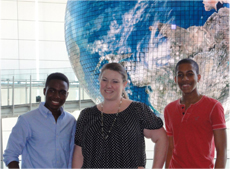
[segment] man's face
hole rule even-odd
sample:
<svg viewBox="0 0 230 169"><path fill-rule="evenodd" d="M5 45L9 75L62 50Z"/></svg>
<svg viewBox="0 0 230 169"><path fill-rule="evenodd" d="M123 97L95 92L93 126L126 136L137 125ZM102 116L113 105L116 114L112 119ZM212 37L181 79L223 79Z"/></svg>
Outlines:
<svg viewBox="0 0 230 169"><path fill-rule="evenodd" d="M54 112L59 111L60 107L64 104L67 98L68 94L68 84L64 81L56 79L52 79L48 84L46 88L44 88L44 92L43 90L45 97L45 107L46 107L52 112Z"/></svg>
<svg viewBox="0 0 230 169"><path fill-rule="evenodd" d="M197 92L197 84L199 81L201 77L199 74L197 74L195 69L192 64L188 63L183 63L178 66L175 78L175 81L178 85L183 94L190 94L196 92Z"/></svg>
<svg viewBox="0 0 230 169"><path fill-rule="evenodd" d="M217 1L215 0L203 0L203 4L204 4L205 11L209 11L213 9L215 9Z"/></svg>

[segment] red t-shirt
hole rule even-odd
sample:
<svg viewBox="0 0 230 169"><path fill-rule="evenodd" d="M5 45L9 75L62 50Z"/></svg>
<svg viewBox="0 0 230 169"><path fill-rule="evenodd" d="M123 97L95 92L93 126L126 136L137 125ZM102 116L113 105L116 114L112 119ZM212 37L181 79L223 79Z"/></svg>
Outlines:
<svg viewBox="0 0 230 169"><path fill-rule="evenodd" d="M193 104L185 111L185 105L181 104L179 99L167 105L164 112L165 122L167 135L173 137L174 144L174 148L172 158L170 162L169 168L213 168L214 164L213 162L215 149L214 140L213 130L226 128L226 126L224 114L224 110L220 102L207 96L203 96L197 103Z"/></svg>

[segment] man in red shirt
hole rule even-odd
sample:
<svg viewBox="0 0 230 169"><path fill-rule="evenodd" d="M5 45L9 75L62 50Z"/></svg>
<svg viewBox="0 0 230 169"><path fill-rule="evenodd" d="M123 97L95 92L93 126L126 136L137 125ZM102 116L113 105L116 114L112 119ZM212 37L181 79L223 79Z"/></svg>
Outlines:
<svg viewBox="0 0 230 169"><path fill-rule="evenodd" d="M182 97L179 99L167 105L164 112L166 129L169 140L169 146L166 163L166 168L225 168L227 156L227 145L226 126L224 114L224 110L220 102L199 93L197 88L197 84L201 78L198 65L194 60L186 58L179 61L176 66L175 71L175 81L178 85L182 93ZM215 148L216 150L216 161L214 165L214 158Z"/></svg>

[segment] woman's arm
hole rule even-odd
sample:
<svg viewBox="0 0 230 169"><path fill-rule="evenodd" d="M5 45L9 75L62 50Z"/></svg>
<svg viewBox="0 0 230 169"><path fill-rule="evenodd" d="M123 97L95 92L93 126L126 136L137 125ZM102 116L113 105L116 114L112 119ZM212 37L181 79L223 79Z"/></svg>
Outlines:
<svg viewBox="0 0 230 169"><path fill-rule="evenodd" d="M74 150L72 163L72 167L73 169L80 168L81 168L83 164L83 160L82 149L80 146L76 145L75 144Z"/></svg>
<svg viewBox="0 0 230 169"><path fill-rule="evenodd" d="M146 138L150 138L155 144L154 153L153 167L151 168L162 168L164 164L166 158L166 154L168 149L168 138L165 131L163 127L162 128L153 130L145 129L144 130L144 135Z"/></svg>

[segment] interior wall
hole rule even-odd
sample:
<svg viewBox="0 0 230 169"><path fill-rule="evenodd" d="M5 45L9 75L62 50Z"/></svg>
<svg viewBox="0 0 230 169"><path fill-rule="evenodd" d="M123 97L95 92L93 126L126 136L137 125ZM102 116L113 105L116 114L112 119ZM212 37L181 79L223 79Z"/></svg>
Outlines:
<svg viewBox="0 0 230 169"><path fill-rule="evenodd" d="M1 61L1 70L22 69L37 69L52 68L56 69L60 68L71 67L69 61L68 56L66 50L64 38L64 17L65 13L66 1L64 0L21 0L1 0Z"/></svg>

